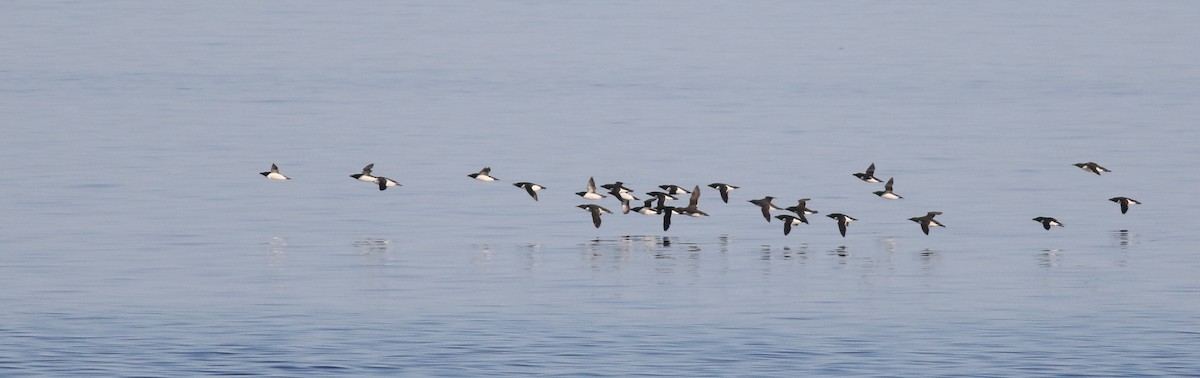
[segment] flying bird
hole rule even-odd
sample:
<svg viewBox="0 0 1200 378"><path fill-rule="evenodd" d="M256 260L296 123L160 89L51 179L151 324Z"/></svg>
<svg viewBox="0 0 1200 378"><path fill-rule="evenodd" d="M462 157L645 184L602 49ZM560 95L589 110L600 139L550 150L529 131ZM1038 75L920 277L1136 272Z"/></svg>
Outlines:
<svg viewBox="0 0 1200 378"><path fill-rule="evenodd" d="M792 226L808 223L807 220L800 217L785 214L781 214L774 217L784 222L784 235L786 236L791 232Z"/></svg>
<svg viewBox="0 0 1200 378"><path fill-rule="evenodd" d="M587 191L575 193L585 199L593 200L597 200L607 197L603 195L596 192L596 185L593 177L590 177L587 186Z"/></svg>
<svg viewBox="0 0 1200 378"><path fill-rule="evenodd" d="M763 216L769 223L771 220L770 210L783 210L783 209L773 204L772 201L774 197L770 196L767 196L762 199L756 199L747 201L760 207Z"/></svg>
<svg viewBox="0 0 1200 378"><path fill-rule="evenodd" d="M591 213L592 220L595 227L599 228L601 224L601 214L604 213L612 214L612 212L605 208L601 206L593 204L583 204L576 206Z"/></svg>
<svg viewBox="0 0 1200 378"><path fill-rule="evenodd" d="M272 163L270 171L266 172L259 173L269 179L278 180L289 180L290 178L280 173L279 169L276 165Z"/></svg>
<svg viewBox="0 0 1200 378"><path fill-rule="evenodd" d="M844 214L838 213L831 213L826 216L830 218L838 221L838 225L841 236L845 237L846 231L849 224L857 219Z"/></svg>
<svg viewBox="0 0 1200 378"><path fill-rule="evenodd" d="M512 184L516 187L525 189L528 194L536 201L538 201L537 191L541 190L546 189L545 187L534 183L528 182L519 182Z"/></svg>
<svg viewBox="0 0 1200 378"><path fill-rule="evenodd" d="M870 183L878 183L883 181L873 175L875 170L875 166L873 163L862 173L855 173L852 175L863 181Z"/></svg>
<svg viewBox="0 0 1200 378"><path fill-rule="evenodd" d="M498 179L490 175L491 169L490 167L484 167L477 173L472 173L467 176L480 181L490 182L498 180Z"/></svg>
<svg viewBox="0 0 1200 378"><path fill-rule="evenodd" d="M1124 214L1126 213L1131 205L1141 204L1141 202L1127 197L1120 197L1115 197L1108 199L1111 201L1120 204L1121 213Z"/></svg>
<svg viewBox="0 0 1200 378"><path fill-rule="evenodd" d="M1083 170L1094 173L1097 175L1101 175L1101 173L1108 172L1112 171L1101 166L1094 162L1087 162L1085 163L1075 163L1074 165Z"/></svg>
<svg viewBox="0 0 1200 378"><path fill-rule="evenodd" d="M882 198L893 200L898 199L904 198L898 195L893 192L893 184L894 180L893 178L889 178L885 185L885 189L882 191L875 191L874 194Z"/></svg>
<svg viewBox="0 0 1200 378"><path fill-rule="evenodd" d="M913 221L919 224L924 234L928 235L930 227L945 227L944 225L933 219L937 215L943 214L942 212L936 211L929 211L925 216L909 218L909 220Z"/></svg>
<svg viewBox="0 0 1200 378"><path fill-rule="evenodd" d="M1052 226L1063 227L1063 224L1054 218L1050 217L1038 217L1031 219L1041 223L1045 230L1050 230Z"/></svg>
<svg viewBox="0 0 1200 378"><path fill-rule="evenodd" d="M376 183L376 178L371 175L373 167L373 163L367 165L363 168L361 173L349 175L353 178L362 181L367 182Z"/></svg>
<svg viewBox="0 0 1200 378"><path fill-rule="evenodd" d="M731 185L723 183L712 183L707 186L715 189L719 191L721 198L724 203L728 203L729 196L729 192L739 188L738 186Z"/></svg>

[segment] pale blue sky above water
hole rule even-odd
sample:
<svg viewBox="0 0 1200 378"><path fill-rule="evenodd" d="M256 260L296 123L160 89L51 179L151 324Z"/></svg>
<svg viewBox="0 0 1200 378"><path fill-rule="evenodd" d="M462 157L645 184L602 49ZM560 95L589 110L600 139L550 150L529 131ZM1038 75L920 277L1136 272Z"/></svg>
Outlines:
<svg viewBox="0 0 1200 378"><path fill-rule="evenodd" d="M1001 304L998 332L1024 333L1003 325L1042 320L1090 335L1100 330L1059 318L1024 318L1012 309L1042 309L1047 299L1010 293L1033 289L1072 292L1051 315L1136 304L1152 308L1144 313L1091 314L1094 328L1139 319L1152 329L1170 323L1195 332L1194 223L1196 181L1183 164L1200 160L1196 148L1198 7L1190 2L920 2L572 2L354 3L292 2L102 3L26 2L5 4L0 15L0 115L0 195L6 255L0 297L22 309L5 317L25 321L49 310L85 316L87 302L116 315L95 326L144 326L153 338L156 319L121 315L120 307L136 303L172 316L208 303L221 310L246 307L237 318L260 321L273 314L267 303L321 314L330 303L351 312L378 311L411 320L424 312L473 318L472 302L490 303L498 322L533 319L555 324L554 333L586 339L593 328L565 324L567 312L608 325L630 319L652 330L657 324L634 309L664 300L652 315L712 311L676 331L722 326L738 337L713 337L716 345L739 337L786 292L762 283L805 283L794 306L850 317L830 334L871 319L871 303L899 313L945 319L931 310L953 309L978 291ZM601 182L621 180L642 191L667 183L689 185L721 181L743 186L725 205L706 187L702 206L712 218L680 220L666 233L652 217L611 215L598 231L575 205L589 175ZM623 269L593 271L576 260L591 239L611 240L624 235L663 235L699 245L698 266L668 265L649 259L606 261ZM860 217L845 239L823 216L783 237L778 222L766 224L746 199L775 195L780 204L811 196L810 208ZM857 278L840 275L827 250L849 249L850 270L872 284L845 294L869 303L846 303L819 291ZM762 248L808 250L807 264L772 262L771 269L810 276L782 278L752 268ZM883 201L850 175L875 162L881 177L895 176L902 201ZM405 185L382 192L346 177L368 163ZM926 237L906 218L941 209L946 227ZM558 268L553 277L591 277L559 288L524 272ZM334 337L301 319L274 323L274 329ZM550 187L536 204L509 184L531 180ZM379 260L346 260L377 240L389 244ZM1108 197L1131 196L1147 203L1122 216ZM294 181L269 183L257 174L276 162ZM979 303L959 310L967 323L996 316ZM464 177L487 164L503 182L481 184ZM1058 276L1041 249L1059 249L1070 274ZM813 325L769 319L782 335L795 336ZM1047 233L1028 218L1055 215L1068 226ZM1096 160L1115 172L1097 177L1069 164ZM917 331L901 327L864 339L877 343ZM629 348L633 336L617 328L607 341ZM493 297L473 290L487 278L498 279ZM886 299L879 288L911 291L911 299ZM741 314L708 297L740 298ZM604 302L613 297L640 298L633 307ZM1062 353L1088 343L1066 343L1046 349ZM628 359L624 354L600 354L596 363ZM381 321L352 331L369 333L392 323ZM533 304L554 309L540 318L528 310ZM492 346L511 334L499 338L477 337L477 345ZM186 334L176 340L206 344L202 335ZM222 328L202 316L189 325ZM911 356L886 354L881 360L910 361ZM451 317L446 327L475 329ZM712 351L680 352L699 359ZM274 286L244 291L246 283ZM532 292L557 300L523 298Z"/></svg>

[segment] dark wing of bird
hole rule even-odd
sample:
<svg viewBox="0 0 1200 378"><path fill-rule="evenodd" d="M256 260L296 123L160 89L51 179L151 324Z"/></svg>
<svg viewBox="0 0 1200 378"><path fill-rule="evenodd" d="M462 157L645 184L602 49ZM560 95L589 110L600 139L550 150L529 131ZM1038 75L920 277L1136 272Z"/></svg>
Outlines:
<svg viewBox="0 0 1200 378"><path fill-rule="evenodd" d="M536 201L538 201L537 193L534 189L534 184L530 183L527 183L524 187L529 195Z"/></svg>
<svg viewBox="0 0 1200 378"><path fill-rule="evenodd" d="M663 230L666 231L670 228L672 213L674 212L674 208L664 208L660 211L663 213Z"/></svg>
<svg viewBox="0 0 1200 378"><path fill-rule="evenodd" d="M589 208L589 212L591 213L593 223L596 228L599 228L601 224L601 212L599 207L595 207L593 208Z"/></svg>

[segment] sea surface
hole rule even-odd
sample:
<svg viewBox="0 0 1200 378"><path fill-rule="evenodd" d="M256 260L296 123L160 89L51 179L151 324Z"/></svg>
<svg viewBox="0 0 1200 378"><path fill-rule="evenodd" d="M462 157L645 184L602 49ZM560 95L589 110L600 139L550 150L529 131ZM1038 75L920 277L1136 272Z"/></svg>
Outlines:
<svg viewBox="0 0 1200 378"><path fill-rule="evenodd" d="M1189 1L836 1L194 1L13 1L0 4L0 373L12 376L1193 376L1200 373L1200 262L1196 161L1200 161L1200 3ZM659 217L622 213L612 197L595 202L613 210L596 229L577 195L591 176L600 184L621 181L641 194L664 184L701 187L702 218L676 217L666 232ZM783 207L805 197L815 214L785 237L779 219L768 223L748 200L770 195ZM880 179L895 178L895 202L871 194L883 187L851 177L874 162ZM348 177L368 164L403 185L383 191ZM947 226L924 235L910 219L930 211ZM706 185L715 181L739 186L726 204ZM827 213L857 217L844 238ZM258 175L275 163L292 180L275 182ZM1071 166L1089 160L1113 170L1099 176ZM479 182L466 177L486 165L501 182ZM536 202L512 182L544 184ZM1046 231L1031 218L1054 216L1066 226ZM1110 196L1143 201L1123 215Z"/></svg>

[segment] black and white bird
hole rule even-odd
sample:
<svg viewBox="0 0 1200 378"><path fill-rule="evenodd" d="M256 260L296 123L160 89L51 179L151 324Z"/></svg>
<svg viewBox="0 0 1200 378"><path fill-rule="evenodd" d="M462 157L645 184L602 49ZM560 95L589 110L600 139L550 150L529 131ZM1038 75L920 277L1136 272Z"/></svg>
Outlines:
<svg viewBox="0 0 1200 378"><path fill-rule="evenodd" d="M268 179L277 180L289 180L290 178L280 173L279 169L276 164L272 164L270 171L260 173Z"/></svg>
<svg viewBox="0 0 1200 378"><path fill-rule="evenodd" d="M878 183L883 181L873 175L875 170L875 166L873 163L862 173L855 173L852 175L863 181L870 183Z"/></svg>
<svg viewBox="0 0 1200 378"><path fill-rule="evenodd" d="M839 213L831 213L826 216L832 219L837 220L839 229L841 236L845 237L847 228L850 223L857 220L857 219L847 215Z"/></svg>
<svg viewBox="0 0 1200 378"><path fill-rule="evenodd" d="M809 215L818 213L817 211L807 208L806 205L807 201L812 200L808 198L800 198L797 205L786 208L785 210L791 211L797 214L803 219L805 215Z"/></svg>
<svg viewBox="0 0 1200 378"><path fill-rule="evenodd" d="M375 182L378 186L379 190L382 191L389 187L398 186L402 185L393 180L386 177L380 176L375 176Z"/></svg>
<svg viewBox="0 0 1200 378"><path fill-rule="evenodd" d="M519 182L512 184L519 188L525 189L528 194L536 201L538 201L537 191L546 189L545 187L534 183L528 182Z"/></svg>
<svg viewBox="0 0 1200 378"><path fill-rule="evenodd" d="M784 235L786 236L791 232L792 226L803 224L808 224L807 220L801 217L794 216L786 214L781 214L774 217L784 222Z"/></svg>
<svg viewBox="0 0 1200 378"><path fill-rule="evenodd" d="M353 178L362 181L367 182L376 183L376 178L372 175L373 163L367 165L363 168L361 173L349 175Z"/></svg>
<svg viewBox="0 0 1200 378"><path fill-rule="evenodd" d="M645 193L649 196L654 197L655 200L657 200L657 204L656 207L660 208L665 206L665 201L670 200L678 200L678 198L672 195L665 192L655 191Z"/></svg>
<svg viewBox="0 0 1200 378"><path fill-rule="evenodd" d="M1101 175L1101 173L1108 172L1112 171L1101 166L1094 162L1087 162L1085 163L1075 163L1074 165L1082 170L1094 173L1097 175Z"/></svg>
<svg viewBox="0 0 1200 378"><path fill-rule="evenodd" d="M748 202L760 207L763 217L769 222L771 221L771 217L770 210L783 210L783 209L773 204L772 201L774 197L770 196L765 197L761 199L748 200Z"/></svg>
<svg viewBox="0 0 1200 378"><path fill-rule="evenodd" d="M588 179L587 191L575 193L585 199L592 200L597 200L607 197L603 195L596 192L596 185L593 177Z"/></svg>
<svg viewBox="0 0 1200 378"><path fill-rule="evenodd" d="M1038 217L1031 219L1041 223L1045 230L1050 230L1052 226L1063 227L1063 224L1056 219L1052 217Z"/></svg>
<svg viewBox="0 0 1200 378"><path fill-rule="evenodd" d="M728 203L729 196L729 192L739 188L738 186L731 185L723 183L712 183L707 186L715 189L719 192L722 199L724 203Z"/></svg>
<svg viewBox="0 0 1200 378"><path fill-rule="evenodd" d="M582 209L591 213L592 220L595 227L599 228L601 224L601 214L604 213L612 214L612 212L605 208L601 206L593 204L583 204L576 206Z"/></svg>
<svg viewBox="0 0 1200 378"><path fill-rule="evenodd" d="M364 167L361 173L349 175L351 177L360 181L368 182L376 184L381 191L389 187L398 186L402 185L391 179L385 177L372 175L373 163L371 163Z"/></svg>
<svg viewBox="0 0 1200 378"><path fill-rule="evenodd" d="M627 187L620 181L615 181L617 182L602 185L601 187L610 191L611 192L615 191L620 192L632 192L633 190Z"/></svg>
<svg viewBox="0 0 1200 378"><path fill-rule="evenodd" d="M498 179L490 175L491 169L490 167L484 167L477 173L472 173L467 176L476 180L488 182L494 181L498 180Z"/></svg>
<svg viewBox="0 0 1200 378"><path fill-rule="evenodd" d="M620 180L610 184L605 184L600 187L607 189L609 194L622 201L630 201L641 200L632 194L633 190L627 187Z"/></svg>
<svg viewBox="0 0 1200 378"><path fill-rule="evenodd" d="M884 191L875 191L874 194L882 198L893 200L898 199L904 198L898 195L893 192L893 188L894 178L889 178L885 185Z"/></svg>
<svg viewBox="0 0 1200 378"><path fill-rule="evenodd" d="M909 218L909 220L913 221L919 224L924 234L928 235L931 227L945 227L944 225L937 221L933 219L936 216L942 214L942 212L936 211L929 211L925 216Z"/></svg>
<svg viewBox="0 0 1200 378"><path fill-rule="evenodd" d="M648 199L644 201L644 206L635 207L630 210L645 215L659 215L659 208L652 205L655 199Z"/></svg>
<svg viewBox="0 0 1200 378"><path fill-rule="evenodd" d="M664 190L667 194L678 195L689 194L690 192L683 188L676 185L660 185L659 187Z"/></svg>
<svg viewBox="0 0 1200 378"><path fill-rule="evenodd" d="M1108 199L1111 201L1120 204L1121 213L1124 214L1128 211L1131 205L1141 204L1141 202L1131 198L1119 196Z"/></svg>

